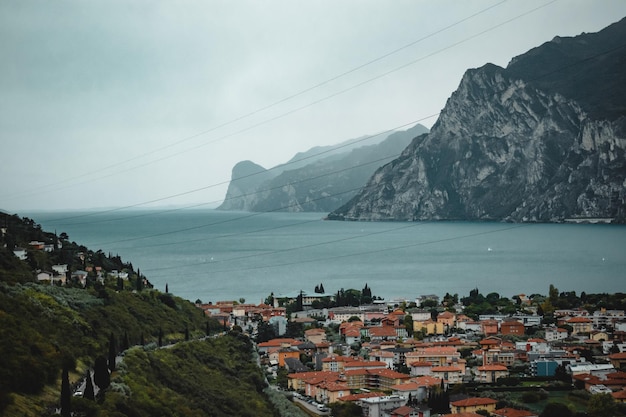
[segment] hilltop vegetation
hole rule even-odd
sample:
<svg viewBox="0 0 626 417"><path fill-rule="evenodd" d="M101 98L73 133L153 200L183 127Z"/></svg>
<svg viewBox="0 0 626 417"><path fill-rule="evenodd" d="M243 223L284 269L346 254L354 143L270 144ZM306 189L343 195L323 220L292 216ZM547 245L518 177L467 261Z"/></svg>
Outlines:
<svg viewBox="0 0 626 417"><path fill-rule="evenodd" d="M76 384L101 362L112 369L109 386L100 390L94 399L71 397L71 408L79 415L93 416L210 415L273 415L272 406L262 392L265 382L252 357L252 346L245 336L234 334L209 340L181 343L167 349L157 349L162 345L200 338L223 330L223 326L215 320L208 320L200 309L187 300L153 289L142 275L118 257L95 252L69 241L67 236L43 232L32 220L3 215L2 223L8 226L3 230L0 248L0 397L0 416L30 416L53 415L60 404L63 370L69 370L69 383ZM69 278L66 286L36 283L35 273L62 262L69 265L68 278L78 267L92 270L84 285ZM28 249L27 260L19 260L11 251L17 247L27 247L32 240L54 245L54 250ZM127 280L111 274L112 269L126 272ZM122 352L124 356L117 366L115 356Z"/></svg>
<svg viewBox="0 0 626 417"><path fill-rule="evenodd" d="M266 384L260 368L251 360L253 353L253 346L249 339L234 330L226 336L178 344L171 348L148 351L138 347L130 350L124 358L124 364L112 381L112 387L109 391L98 415L105 416L123 415L140 417L163 416L189 416L208 415L217 417L224 416L269 416L276 415L263 393Z"/></svg>

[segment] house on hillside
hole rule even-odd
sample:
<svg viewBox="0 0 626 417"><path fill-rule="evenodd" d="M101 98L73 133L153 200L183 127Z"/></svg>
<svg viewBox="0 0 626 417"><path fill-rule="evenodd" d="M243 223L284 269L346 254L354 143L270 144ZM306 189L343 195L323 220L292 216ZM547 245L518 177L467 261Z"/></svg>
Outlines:
<svg viewBox="0 0 626 417"><path fill-rule="evenodd" d="M503 365L494 364L490 365L485 365L477 367L477 378L479 382L484 383L495 383L500 378L508 377L509 373L508 368Z"/></svg>
<svg viewBox="0 0 626 417"><path fill-rule="evenodd" d="M463 400L455 401L450 403L452 413L475 413L482 410L490 413L495 411L497 402L496 400L489 398L475 397L464 399Z"/></svg>
<svg viewBox="0 0 626 417"><path fill-rule="evenodd" d="M360 401L364 416L379 416L388 415L391 411L403 406L406 404L407 398L399 396L380 396L378 397L365 398Z"/></svg>
<svg viewBox="0 0 626 417"><path fill-rule="evenodd" d="M440 366L431 368L431 373L432 377L439 379L443 379L447 384L453 384L462 383L465 375L465 371L462 367L458 366Z"/></svg>
<svg viewBox="0 0 626 417"><path fill-rule="evenodd" d="M19 247L15 247L13 250L14 255L19 259L23 261L27 260L27 250L24 248Z"/></svg>
<svg viewBox="0 0 626 417"><path fill-rule="evenodd" d="M506 335L513 335L520 336L525 334L525 327L523 323L514 319L505 319L500 325L500 330L501 334Z"/></svg>
<svg viewBox="0 0 626 417"><path fill-rule="evenodd" d="M42 271L38 273L37 274L37 281L40 283L52 283L53 275L51 272Z"/></svg>
<svg viewBox="0 0 626 417"><path fill-rule="evenodd" d="M369 327L368 329L369 335L371 342L392 341L397 340L398 336L394 327L388 326L382 326L378 327Z"/></svg>
<svg viewBox="0 0 626 417"><path fill-rule="evenodd" d="M305 339L315 344L321 343L326 341L326 333L324 329L314 328L305 331Z"/></svg>
<svg viewBox="0 0 626 417"><path fill-rule="evenodd" d="M393 410L389 414L390 417L430 417L430 408L425 405L407 406L406 405Z"/></svg>
<svg viewBox="0 0 626 417"><path fill-rule="evenodd" d="M552 342L566 339L568 337L568 333L567 329L555 327L552 327L545 329L545 337L548 342Z"/></svg>
<svg viewBox="0 0 626 417"><path fill-rule="evenodd" d="M503 408L497 409L491 413L491 416L496 417L538 417L537 413L525 410L520 410L512 408Z"/></svg>
<svg viewBox="0 0 626 417"><path fill-rule="evenodd" d="M620 353L616 353L609 355L609 359L613 367L616 369L626 370L626 352L622 352Z"/></svg>
<svg viewBox="0 0 626 417"><path fill-rule="evenodd" d="M593 330L592 325L592 320L588 318L584 317L574 317L567 320L565 323L573 327L572 334L573 336L583 333L589 333Z"/></svg>

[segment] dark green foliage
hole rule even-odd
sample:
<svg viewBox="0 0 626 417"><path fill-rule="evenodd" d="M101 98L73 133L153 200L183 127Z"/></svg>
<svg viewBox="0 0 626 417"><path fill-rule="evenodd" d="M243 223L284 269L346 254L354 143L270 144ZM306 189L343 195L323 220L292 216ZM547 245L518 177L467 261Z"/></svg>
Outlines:
<svg viewBox="0 0 626 417"><path fill-rule="evenodd" d="M32 270L25 262L21 261L8 249L0 246L0 281L15 283L23 283L31 281L34 281Z"/></svg>
<svg viewBox="0 0 626 417"><path fill-rule="evenodd" d="M304 337L304 325L301 323L290 321L287 324L287 328L286 330L285 337L290 338L300 338Z"/></svg>
<svg viewBox="0 0 626 417"><path fill-rule="evenodd" d="M159 415L163 416L208 415L217 417L224 416L273 416L273 411L262 392L266 386L263 375L252 358L253 346L245 336L231 332L229 335L217 338L180 344L168 349L160 349L147 352L139 348L131 349L124 358L125 365L124 370L119 371L121 382L129 387L132 395L128 396L118 392L108 391L103 408L109 413L118 412L139 417Z"/></svg>
<svg viewBox="0 0 626 417"><path fill-rule="evenodd" d="M536 403L540 401L541 399L539 393L535 392L524 392L521 397L521 399L524 403L528 404L529 403Z"/></svg>
<svg viewBox="0 0 626 417"><path fill-rule="evenodd" d="M277 371L277 375L276 380L277 385L283 389L287 389L288 387L288 372L287 368L283 367L279 367Z"/></svg>
<svg viewBox="0 0 626 417"><path fill-rule="evenodd" d="M572 411L567 405L560 403L548 403L539 417L572 417L575 415Z"/></svg>
<svg viewBox="0 0 626 417"><path fill-rule="evenodd" d="M142 334L157 335L160 324L164 330L162 336L175 334L171 338L179 340L184 337L179 334L185 325L191 331L202 327L206 320L200 310L192 304L176 298L179 308L173 310L158 300L156 291L143 291L140 295L125 291L119 293L105 287L106 299L99 298L94 290L61 287L31 283L12 285L0 282L0 384L0 390L22 394L37 394L46 385L56 381L65 362L72 369L79 358L85 363L94 363L96 356L106 355L111 335L128 334L128 338L138 342ZM110 285L115 286L116 280L112 280Z"/></svg>
<svg viewBox="0 0 626 417"><path fill-rule="evenodd" d="M94 383L102 390L106 389L110 384L110 376L109 369L106 358L101 356L96 359L94 366Z"/></svg>
<svg viewBox="0 0 626 417"><path fill-rule="evenodd" d="M372 294L371 290L366 283L364 288L362 289L361 294L361 304L370 304L372 301Z"/></svg>
<svg viewBox="0 0 626 417"><path fill-rule="evenodd" d="M257 332L256 343L260 343L268 341L277 337L277 333L275 327L267 322L260 320L257 325Z"/></svg>
<svg viewBox="0 0 626 417"><path fill-rule="evenodd" d="M83 397L86 399L90 400L94 400L95 398L94 388L92 380L92 376L90 371L89 370L86 379L85 392L84 390Z"/></svg>
<svg viewBox="0 0 626 417"><path fill-rule="evenodd" d="M613 416L617 411L617 405L613 397L609 394L593 394L589 400L587 405L587 409L589 416L596 417Z"/></svg>
<svg viewBox="0 0 626 417"><path fill-rule="evenodd" d="M69 417L71 414L71 393L69 381L69 377L67 368L63 368L62 375L61 396L60 401L61 417Z"/></svg>
<svg viewBox="0 0 626 417"><path fill-rule="evenodd" d="M438 387L431 388L429 394L427 402L428 405L431 409L431 413L439 413L443 414L450 413L450 403L449 394L447 390L445 389L443 379L440 386Z"/></svg>
<svg viewBox="0 0 626 417"><path fill-rule="evenodd" d="M158 299L164 304L169 307L173 309L176 309L176 303L173 297L169 294L158 294Z"/></svg>
<svg viewBox="0 0 626 417"><path fill-rule="evenodd" d="M360 417L363 415L363 411L361 407L356 404L352 402L336 402L329 405L331 409L333 416L338 417Z"/></svg>
<svg viewBox="0 0 626 417"><path fill-rule="evenodd" d="M110 335L109 342L109 346L108 353L109 351L108 362L108 367L111 372L115 371L116 363L117 350L116 347L115 337L112 332Z"/></svg>

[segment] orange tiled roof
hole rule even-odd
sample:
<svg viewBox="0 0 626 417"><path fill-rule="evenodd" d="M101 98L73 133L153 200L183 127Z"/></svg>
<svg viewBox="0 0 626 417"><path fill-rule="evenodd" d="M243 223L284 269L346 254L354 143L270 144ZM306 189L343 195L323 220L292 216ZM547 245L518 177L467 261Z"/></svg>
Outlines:
<svg viewBox="0 0 626 417"><path fill-rule="evenodd" d="M621 400L626 400L626 389L612 393L613 398Z"/></svg>
<svg viewBox="0 0 626 417"><path fill-rule="evenodd" d="M401 391L413 391L417 390L420 386L418 383L414 382L408 382L406 383L398 384L391 387L392 390Z"/></svg>
<svg viewBox="0 0 626 417"><path fill-rule="evenodd" d="M593 320L583 317L574 317L569 319L565 322L570 323L591 323L592 321Z"/></svg>
<svg viewBox="0 0 626 417"><path fill-rule="evenodd" d="M303 342L293 339L289 338L279 338L277 339L273 339L266 342L259 343L258 346L261 347L268 347L279 346L283 344L295 345L299 345Z"/></svg>
<svg viewBox="0 0 626 417"><path fill-rule="evenodd" d="M418 384L420 386L424 387L428 387L436 385L438 385L441 383L441 379L431 376L423 376L419 377L413 378L411 380Z"/></svg>
<svg viewBox="0 0 626 417"><path fill-rule="evenodd" d="M317 377L327 376L331 378L335 376L339 376L339 372L323 371L311 371L307 372L292 373L287 375L288 378L295 379L300 379L302 380Z"/></svg>
<svg viewBox="0 0 626 417"><path fill-rule="evenodd" d="M339 401L348 402L357 401L362 399L369 398L378 397L386 395L385 393L381 392L370 392L368 393L363 393L350 395L339 398Z"/></svg>
<svg viewBox="0 0 626 417"><path fill-rule="evenodd" d="M387 366L388 365L384 362L378 361L361 361L353 360L344 364L344 366L346 370L353 368L362 367L367 368L377 368L381 367L386 368Z"/></svg>
<svg viewBox="0 0 626 417"><path fill-rule="evenodd" d="M469 398L457 401L451 402L450 404L456 407L466 407L486 405L495 404L498 402L493 399L489 398L477 397L472 397L474 398Z"/></svg>
<svg viewBox="0 0 626 417"><path fill-rule="evenodd" d="M397 336L395 329L392 327L383 326L385 327L373 327L369 328L369 333L371 337L390 337Z"/></svg>
<svg viewBox="0 0 626 417"><path fill-rule="evenodd" d="M492 414L499 417L536 417L538 414L525 410L520 410L512 408L504 408L495 410Z"/></svg>

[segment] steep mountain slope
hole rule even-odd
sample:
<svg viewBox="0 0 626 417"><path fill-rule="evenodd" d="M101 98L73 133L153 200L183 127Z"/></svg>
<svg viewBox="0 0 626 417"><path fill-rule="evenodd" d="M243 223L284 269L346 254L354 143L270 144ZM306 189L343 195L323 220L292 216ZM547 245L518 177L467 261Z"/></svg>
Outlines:
<svg viewBox="0 0 626 417"><path fill-rule="evenodd" d="M46 232L31 219L0 213L0 322L0 416L35 417L57 415L54 410L64 403L68 415L81 416L181 416L185 415L240 416L277 415L270 401L262 391L266 385L264 376L253 355L253 342L236 330L224 334L224 326L214 318L209 318L192 302L138 283L146 278L117 256L106 255L69 241L68 235ZM36 275L40 266L47 269L62 262L73 273L78 269L90 271L85 286L69 278L64 286L38 283ZM30 247L26 261L19 259L12 251L17 247L27 247L32 240L47 243L56 242L51 251ZM90 374L99 389L95 400L85 391L79 391L80 381ZM68 382L74 384L74 395L63 402L62 370L69 371ZM113 270L127 272L127 279L119 278ZM222 336L202 340L209 334ZM105 363L104 371L97 363ZM170 348L159 349L161 344Z"/></svg>
<svg viewBox="0 0 626 417"><path fill-rule="evenodd" d="M585 34L572 38L557 38L514 59L506 69L490 64L466 72L457 90L453 93L430 133L416 138L401 156L378 170L359 194L344 206L329 215L329 219L366 220L397 220L452 219L525 221L556 221L579 217L609 218L624 221L624 200L626 192L626 76L623 70L626 66L626 19L596 34Z"/></svg>
<svg viewBox="0 0 626 417"><path fill-rule="evenodd" d="M310 212L318 211L327 212L340 206L353 197L377 168L396 157L416 136L429 130L419 124L407 130L393 133L381 142L373 145L363 146L354 141L346 142L340 147L315 148L309 151L296 155L289 163L267 170L249 161L241 162L234 167L232 177L225 200L219 208L223 210L270 211Z"/></svg>

